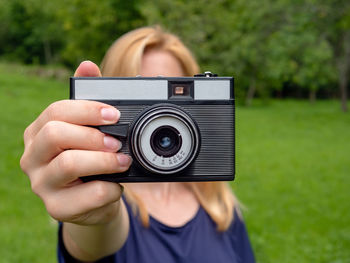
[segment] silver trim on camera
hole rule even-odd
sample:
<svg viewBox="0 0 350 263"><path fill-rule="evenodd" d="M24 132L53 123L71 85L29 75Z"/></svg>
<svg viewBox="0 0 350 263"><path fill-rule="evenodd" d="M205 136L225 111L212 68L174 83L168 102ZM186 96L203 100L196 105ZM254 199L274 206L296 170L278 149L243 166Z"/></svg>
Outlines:
<svg viewBox="0 0 350 263"><path fill-rule="evenodd" d="M195 80L194 83L194 99L197 100L226 100L230 99L230 82L226 80Z"/></svg>
<svg viewBox="0 0 350 263"><path fill-rule="evenodd" d="M73 88L74 94L74 99L108 100L168 100L169 96L168 83L169 79L163 78L128 79L121 79L117 78L113 79L107 78L97 78L87 79L73 78L74 84ZM194 100L229 100L230 98L231 84L229 79L225 79L205 80L189 78L194 84Z"/></svg>
<svg viewBox="0 0 350 263"><path fill-rule="evenodd" d="M138 100L167 100L168 96L168 89L167 91L168 84L167 80L136 80L106 79L100 79L102 80L95 79L91 80L79 79L75 79L75 99L114 100L131 100L129 99Z"/></svg>

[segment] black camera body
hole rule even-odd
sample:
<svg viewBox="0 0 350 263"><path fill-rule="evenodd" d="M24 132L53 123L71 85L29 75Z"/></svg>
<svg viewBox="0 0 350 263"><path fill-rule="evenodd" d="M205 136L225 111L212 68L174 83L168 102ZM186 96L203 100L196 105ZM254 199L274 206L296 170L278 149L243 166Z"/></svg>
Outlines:
<svg viewBox="0 0 350 263"><path fill-rule="evenodd" d="M96 126L100 131L118 138L123 144L121 151L132 156L133 162L129 170L123 173L88 176L81 179L86 181L93 180L101 180L117 182L160 182L191 181L212 181L233 180L235 175L235 114L234 83L232 77L219 77L207 72L193 77L159 77L107 78L81 77L71 78L70 93L70 99L99 101L116 107L122 113L119 122L114 125Z"/></svg>

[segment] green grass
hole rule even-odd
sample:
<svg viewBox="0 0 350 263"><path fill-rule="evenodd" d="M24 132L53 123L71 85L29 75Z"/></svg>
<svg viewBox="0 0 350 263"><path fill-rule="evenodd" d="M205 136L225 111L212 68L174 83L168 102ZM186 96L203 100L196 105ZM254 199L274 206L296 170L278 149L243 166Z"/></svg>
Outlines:
<svg viewBox="0 0 350 263"><path fill-rule="evenodd" d="M237 109L237 166L236 180L232 184L237 195L247 208L244 214L252 243L258 262L334 262L350 262L350 178L350 114L341 113L339 103L335 101L319 101L312 105L304 101L271 101L269 105L254 105L249 108L241 107ZM0 164L0 262L56 262L56 224L50 220L40 199L31 192L28 178L19 169L19 160L23 150L23 131L47 105L53 101L68 98L68 79L66 83L47 79L41 79L17 71L15 67L8 68L5 64L0 64L0 119L1 123L0 130L1 141Z"/></svg>
<svg viewBox="0 0 350 263"><path fill-rule="evenodd" d="M267 107L237 108L237 178L233 185L238 196L248 208L245 215L258 262L350 262L350 196L349 192L350 180L350 115L340 112L339 102L329 101L320 101L311 106L309 102L283 101L274 101Z"/></svg>
<svg viewBox="0 0 350 263"><path fill-rule="evenodd" d="M50 220L41 201L31 191L28 178L20 171L19 160L23 150L23 131L47 105L56 100L66 98L69 94L65 83L52 80L44 80L24 74L22 70L14 67L7 68L5 64L0 64L0 137L1 141L0 162L0 262L56 262L55 256L56 238L56 224Z"/></svg>

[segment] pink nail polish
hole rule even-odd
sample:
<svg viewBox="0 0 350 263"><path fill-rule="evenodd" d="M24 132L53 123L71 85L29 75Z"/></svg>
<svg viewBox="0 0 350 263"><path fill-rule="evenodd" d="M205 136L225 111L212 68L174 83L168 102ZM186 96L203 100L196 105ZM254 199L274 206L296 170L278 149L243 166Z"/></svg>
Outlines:
<svg viewBox="0 0 350 263"><path fill-rule="evenodd" d="M119 165L125 167L129 166L131 162L131 158L128 156L124 154L119 154L118 153L117 158L119 162Z"/></svg>
<svg viewBox="0 0 350 263"><path fill-rule="evenodd" d="M115 108L111 107L109 108L102 108L101 111L101 115L104 120L108 122L116 122L119 118L120 116L120 112Z"/></svg>
<svg viewBox="0 0 350 263"><path fill-rule="evenodd" d="M116 151L120 150L121 146L121 143L116 139L110 136L106 136L103 138L105 147L112 150Z"/></svg>

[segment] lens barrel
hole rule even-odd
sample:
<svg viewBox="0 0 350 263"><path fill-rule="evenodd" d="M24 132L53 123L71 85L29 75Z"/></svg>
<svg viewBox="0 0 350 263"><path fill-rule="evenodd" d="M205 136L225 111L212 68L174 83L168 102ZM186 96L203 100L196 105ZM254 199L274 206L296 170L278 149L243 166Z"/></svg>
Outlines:
<svg viewBox="0 0 350 263"><path fill-rule="evenodd" d="M129 139L130 151L134 159L144 168L148 171L157 174L162 175L178 173L190 165L196 157L199 151L200 145L200 133L197 125L193 118L179 106L172 104L158 104L148 108L136 117L132 125Z"/></svg>

